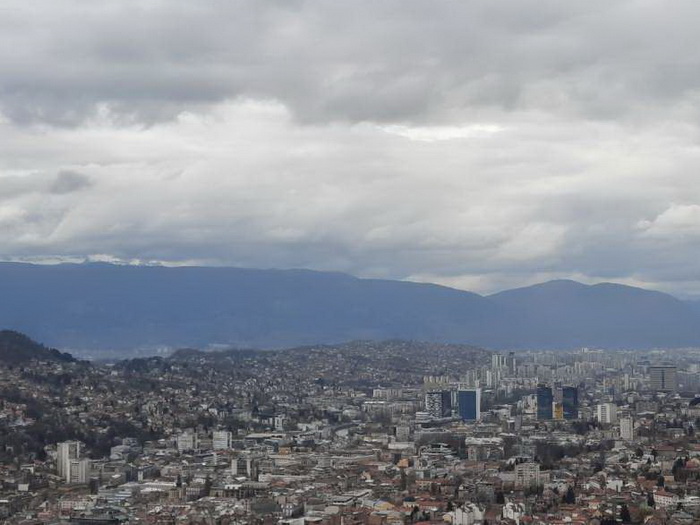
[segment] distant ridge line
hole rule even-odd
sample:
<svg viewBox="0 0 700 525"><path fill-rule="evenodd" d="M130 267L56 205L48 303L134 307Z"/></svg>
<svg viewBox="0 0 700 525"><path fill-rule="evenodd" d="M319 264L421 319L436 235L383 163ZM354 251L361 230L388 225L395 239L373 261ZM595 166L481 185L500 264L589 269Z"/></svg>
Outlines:
<svg viewBox="0 0 700 525"><path fill-rule="evenodd" d="M606 348L665 348L700 346L700 315L697 304L685 302L663 293L614 283L585 284L567 280L557 280L484 296L435 284L360 278L341 273L306 270L273 270L219 267L141 266L92 263L45 265L0 262L0 326L29 334L51 346L82 353L96 351L117 355L137 347L147 353L164 348L223 346L258 348L287 348L297 346L341 343L345 341L400 339L444 343L463 343L492 349L601 347Z"/></svg>

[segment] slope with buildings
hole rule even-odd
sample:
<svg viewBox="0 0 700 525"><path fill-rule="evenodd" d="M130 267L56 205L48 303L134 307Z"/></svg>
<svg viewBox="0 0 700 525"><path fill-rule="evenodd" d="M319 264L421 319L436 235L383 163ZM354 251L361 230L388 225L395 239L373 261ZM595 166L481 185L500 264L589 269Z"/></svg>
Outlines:
<svg viewBox="0 0 700 525"><path fill-rule="evenodd" d="M271 352L180 352L172 357L132 360L107 366L40 360L28 367L0 366L0 474L3 480L0 514L5 523L263 523L336 525L342 523L391 524L425 522L461 525L518 524L697 523L700 519L700 441L695 434L700 417L699 351L658 352L536 351L497 354L470 347L392 341L383 343L363 342Z"/></svg>

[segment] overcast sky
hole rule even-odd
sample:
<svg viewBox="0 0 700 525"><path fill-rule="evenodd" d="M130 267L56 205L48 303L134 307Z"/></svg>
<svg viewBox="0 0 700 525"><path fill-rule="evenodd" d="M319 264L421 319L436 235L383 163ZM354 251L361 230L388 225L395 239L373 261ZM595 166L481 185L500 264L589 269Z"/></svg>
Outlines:
<svg viewBox="0 0 700 525"><path fill-rule="evenodd" d="M0 259L42 261L86 258L127 261L334 270L365 276L436 282L484 293L566 276L586 282L613 281L650 287L683 296L700 296L700 2L519 0L514 2L422 0L132 1L7 0L0 3Z"/></svg>

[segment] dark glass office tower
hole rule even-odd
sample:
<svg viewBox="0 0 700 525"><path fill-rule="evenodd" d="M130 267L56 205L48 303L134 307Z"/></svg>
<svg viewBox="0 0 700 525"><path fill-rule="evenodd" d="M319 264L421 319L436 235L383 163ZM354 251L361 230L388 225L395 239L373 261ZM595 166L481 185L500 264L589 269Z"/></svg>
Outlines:
<svg viewBox="0 0 700 525"><path fill-rule="evenodd" d="M480 389L474 389L472 390L461 390L457 392L457 398L459 415L463 421L478 421L481 416L480 411L481 393Z"/></svg>
<svg viewBox="0 0 700 525"><path fill-rule="evenodd" d="M553 400L553 395L552 388L540 383L537 388L537 420L549 420L553 419L553 410L552 406Z"/></svg>
<svg viewBox="0 0 700 525"><path fill-rule="evenodd" d="M562 395L563 413L564 419L569 420L578 419L578 391L576 387L566 386L562 388Z"/></svg>

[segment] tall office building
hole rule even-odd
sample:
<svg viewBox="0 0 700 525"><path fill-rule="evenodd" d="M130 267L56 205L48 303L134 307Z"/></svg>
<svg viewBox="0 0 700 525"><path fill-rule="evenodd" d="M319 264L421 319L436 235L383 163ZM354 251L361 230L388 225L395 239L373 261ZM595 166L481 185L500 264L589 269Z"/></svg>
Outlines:
<svg viewBox="0 0 700 525"><path fill-rule="evenodd" d="M491 388L495 388L501 383L501 379L503 374L503 369L495 369L491 370L487 369L484 371L483 378L485 383L487 387Z"/></svg>
<svg viewBox="0 0 700 525"><path fill-rule="evenodd" d="M597 405L596 410L597 418L600 423L612 424L617 422L617 405L610 403L604 403Z"/></svg>
<svg viewBox="0 0 700 525"><path fill-rule="evenodd" d="M621 439L629 441L633 441L635 436L634 435L634 419L631 417L624 417L619 419L620 429L620 435Z"/></svg>
<svg viewBox="0 0 700 525"><path fill-rule="evenodd" d="M65 441L57 444L57 474L64 479L66 483L78 483L83 484L88 482L90 461L86 458L81 458L82 453L83 443L79 441Z"/></svg>
<svg viewBox="0 0 700 525"><path fill-rule="evenodd" d="M452 411L451 394L449 391L431 391L426 393L425 398L426 411L433 417L439 418L451 416Z"/></svg>
<svg viewBox="0 0 700 525"><path fill-rule="evenodd" d="M58 475L68 482L70 482L70 461L74 459L79 459L81 455L82 442L77 441L67 441L58 443L57 448L57 471Z"/></svg>
<svg viewBox="0 0 700 525"><path fill-rule="evenodd" d="M678 389L677 372L677 366L651 366L649 368L650 384L651 390L659 392L674 392Z"/></svg>
<svg viewBox="0 0 700 525"><path fill-rule="evenodd" d="M579 402L578 401L578 390L576 387L566 386L562 388L562 392L563 418L567 420L573 420L578 419Z"/></svg>
<svg viewBox="0 0 700 525"><path fill-rule="evenodd" d="M553 419L553 404L554 398L552 388L540 383L537 388L536 394L537 400L537 420L549 420Z"/></svg>
<svg viewBox="0 0 700 525"><path fill-rule="evenodd" d="M457 393L457 406L459 415L463 421L477 421L481 419L480 405L481 403L481 389L477 388L476 389L460 390Z"/></svg>
<svg viewBox="0 0 700 525"><path fill-rule="evenodd" d="M69 471L67 475L67 482L73 484L87 484L89 480L90 464L90 460L87 458L83 458L79 459L71 459L69 463Z"/></svg>
<svg viewBox="0 0 700 525"><path fill-rule="evenodd" d="M493 354L492 357L492 369L496 370L506 368L507 364L507 360L506 356L499 354Z"/></svg>
<svg viewBox="0 0 700 525"><path fill-rule="evenodd" d="M507 358L507 367L511 375L516 375L515 374L517 370L517 364L515 354L514 352L510 352Z"/></svg>

